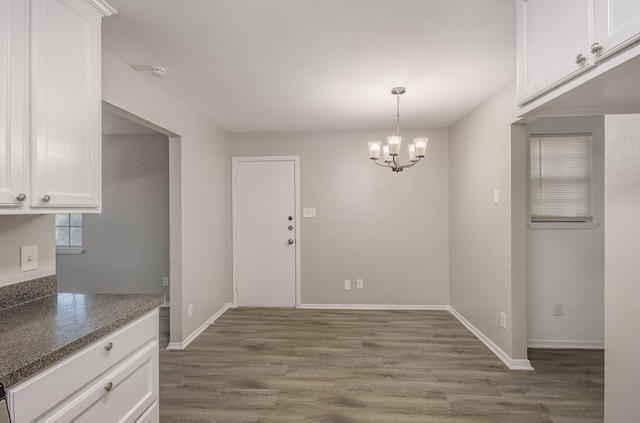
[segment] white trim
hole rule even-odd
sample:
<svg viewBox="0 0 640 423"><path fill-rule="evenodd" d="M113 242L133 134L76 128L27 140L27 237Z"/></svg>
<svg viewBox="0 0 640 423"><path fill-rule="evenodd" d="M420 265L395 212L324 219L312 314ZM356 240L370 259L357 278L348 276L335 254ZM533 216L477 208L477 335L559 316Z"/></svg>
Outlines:
<svg viewBox="0 0 640 423"><path fill-rule="evenodd" d="M531 348L562 349L604 349L604 341L581 341L575 340L571 341L563 340L552 340L530 339L528 342L528 347Z"/></svg>
<svg viewBox="0 0 640 423"><path fill-rule="evenodd" d="M535 370L528 359L513 359L495 344L486 336L453 308L454 307L449 306L449 312L455 317L470 331L494 353L510 370Z"/></svg>
<svg viewBox="0 0 640 423"><path fill-rule="evenodd" d="M237 169L236 167L238 162L272 161L294 161L295 216L294 235L296 240L295 245L295 303L296 308L299 308L301 303L301 232L299 228L301 224L300 207L300 161L299 156L251 156L249 157L232 157L232 251L232 273L233 283L232 287L233 301L233 307L238 307L237 288L238 290L237 277L237 239L236 235L237 227L237 196L236 187Z"/></svg>
<svg viewBox="0 0 640 423"><path fill-rule="evenodd" d="M437 311L449 311L449 305L394 305L372 304L301 304L298 308L305 309L314 309L357 310L414 310Z"/></svg>
<svg viewBox="0 0 640 423"><path fill-rule="evenodd" d="M166 348L166 350L183 350L201 334L205 330L210 326L225 312L229 309L233 308L233 304L227 303L217 312L203 324L193 332L186 338L181 342L170 342Z"/></svg>
<svg viewBox="0 0 640 423"><path fill-rule="evenodd" d="M59 255L77 255L82 254L86 251L81 247L67 247L61 246L63 247L56 247L56 254Z"/></svg>
<svg viewBox="0 0 640 423"><path fill-rule="evenodd" d="M104 0L85 0L85 2L95 9L102 17L107 17L117 13L117 10L111 5Z"/></svg>

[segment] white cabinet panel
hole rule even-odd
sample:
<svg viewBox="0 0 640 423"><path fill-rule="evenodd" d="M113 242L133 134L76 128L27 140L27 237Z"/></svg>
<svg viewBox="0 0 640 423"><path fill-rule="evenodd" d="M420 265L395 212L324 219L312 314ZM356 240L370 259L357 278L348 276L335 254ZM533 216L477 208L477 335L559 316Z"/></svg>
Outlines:
<svg viewBox="0 0 640 423"><path fill-rule="evenodd" d="M14 208L19 210L24 208L26 203L27 185L27 169L26 164L28 141L27 125L28 109L28 2L17 0L0 0L0 206Z"/></svg>
<svg viewBox="0 0 640 423"><path fill-rule="evenodd" d="M100 204L101 146L100 36L101 16L84 0L32 0L31 11L31 117L32 143L31 166L32 188L31 207L79 207L98 208Z"/></svg>
<svg viewBox="0 0 640 423"><path fill-rule="evenodd" d="M601 49L595 52L597 62L605 59L639 40L640 40L640 1L636 0L597 0L595 6L595 41Z"/></svg>
<svg viewBox="0 0 640 423"><path fill-rule="evenodd" d="M589 52L593 36L592 14L593 10L593 0L518 0L518 102L522 104L587 70L594 65Z"/></svg>

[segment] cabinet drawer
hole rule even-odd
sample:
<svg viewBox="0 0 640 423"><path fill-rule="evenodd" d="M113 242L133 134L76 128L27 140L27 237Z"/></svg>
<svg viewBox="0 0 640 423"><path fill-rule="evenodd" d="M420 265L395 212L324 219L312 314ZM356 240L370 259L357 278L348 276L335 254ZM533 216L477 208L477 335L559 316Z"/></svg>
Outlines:
<svg viewBox="0 0 640 423"><path fill-rule="evenodd" d="M153 344L157 350L158 326L158 312L157 309L151 312L92 344L62 361L10 389L9 394L10 405L15 423L31 422L68 398L80 392L84 392L89 384L100 375L112 368L126 358L146 345Z"/></svg>
<svg viewBox="0 0 640 423"><path fill-rule="evenodd" d="M139 420L158 398L158 374L156 370L158 366L158 353L157 342L146 347L113 371L101 378L84 392L45 416L35 421L39 423L133 423Z"/></svg>
<svg viewBox="0 0 640 423"><path fill-rule="evenodd" d="M136 423L158 423L159 421L159 406L157 400L156 400L152 406L138 419Z"/></svg>

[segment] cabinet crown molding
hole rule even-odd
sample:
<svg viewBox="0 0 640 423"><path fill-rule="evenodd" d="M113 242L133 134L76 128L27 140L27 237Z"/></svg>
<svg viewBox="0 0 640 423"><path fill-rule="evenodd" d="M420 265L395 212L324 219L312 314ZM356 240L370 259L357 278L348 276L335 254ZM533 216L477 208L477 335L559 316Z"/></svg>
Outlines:
<svg viewBox="0 0 640 423"><path fill-rule="evenodd" d="M106 1L102 0L85 0L85 2L95 9L99 13L100 13L102 17L107 17L117 13L117 10Z"/></svg>

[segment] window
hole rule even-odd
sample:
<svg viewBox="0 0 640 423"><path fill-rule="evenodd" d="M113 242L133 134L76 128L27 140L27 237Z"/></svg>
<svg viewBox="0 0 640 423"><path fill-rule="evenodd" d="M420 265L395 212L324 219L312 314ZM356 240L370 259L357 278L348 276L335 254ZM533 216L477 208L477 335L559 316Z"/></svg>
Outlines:
<svg viewBox="0 0 640 423"><path fill-rule="evenodd" d="M530 208L531 222L589 222L593 221L592 208L592 135L537 136L533 135L530 139Z"/></svg>
<svg viewBox="0 0 640 423"><path fill-rule="evenodd" d="M56 228L56 245L57 253L66 254L78 254L82 252L82 214L76 213L70 214L56 214L55 224Z"/></svg>

